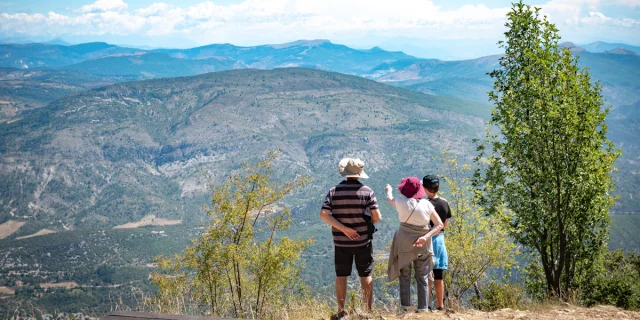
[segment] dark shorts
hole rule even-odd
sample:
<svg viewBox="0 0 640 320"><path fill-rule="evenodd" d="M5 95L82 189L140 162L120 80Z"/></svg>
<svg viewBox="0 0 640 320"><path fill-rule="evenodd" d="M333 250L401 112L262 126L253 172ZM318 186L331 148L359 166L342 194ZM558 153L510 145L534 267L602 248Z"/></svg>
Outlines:
<svg viewBox="0 0 640 320"><path fill-rule="evenodd" d="M360 247L342 247L336 246L334 247L336 276L340 277L351 276L353 262L355 258L356 269L360 277L366 277L371 275L374 264L372 244L370 241L368 244Z"/></svg>
<svg viewBox="0 0 640 320"><path fill-rule="evenodd" d="M433 273L434 280L443 280L443 276L444 270L442 269L435 269L434 268Z"/></svg>

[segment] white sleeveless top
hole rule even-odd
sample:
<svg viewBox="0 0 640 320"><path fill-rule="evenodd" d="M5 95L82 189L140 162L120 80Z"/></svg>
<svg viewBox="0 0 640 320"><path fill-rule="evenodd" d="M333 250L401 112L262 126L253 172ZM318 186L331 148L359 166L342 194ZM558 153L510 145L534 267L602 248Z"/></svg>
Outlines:
<svg viewBox="0 0 640 320"><path fill-rule="evenodd" d="M408 199L404 197L399 197L394 199L400 222L406 223L419 226L429 225L430 219L430 214L436 211L434 207L427 199L423 199L418 202L418 199L414 199L412 198ZM412 214L410 213L414 210Z"/></svg>

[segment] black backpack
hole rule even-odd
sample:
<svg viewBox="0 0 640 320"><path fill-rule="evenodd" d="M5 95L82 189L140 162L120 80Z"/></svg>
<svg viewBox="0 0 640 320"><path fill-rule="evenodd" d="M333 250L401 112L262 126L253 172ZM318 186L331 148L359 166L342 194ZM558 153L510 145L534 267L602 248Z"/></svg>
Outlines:
<svg viewBox="0 0 640 320"><path fill-rule="evenodd" d="M367 232L369 239L373 239L373 234L378 230L372 222L372 218L371 216L370 209L368 208L366 208L364 212L363 217L367 225ZM369 212L369 214L366 213Z"/></svg>

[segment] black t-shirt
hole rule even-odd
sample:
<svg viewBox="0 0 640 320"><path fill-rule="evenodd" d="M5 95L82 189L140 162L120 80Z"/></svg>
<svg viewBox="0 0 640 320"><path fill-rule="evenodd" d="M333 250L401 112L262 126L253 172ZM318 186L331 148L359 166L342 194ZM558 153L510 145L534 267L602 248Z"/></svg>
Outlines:
<svg viewBox="0 0 640 320"><path fill-rule="evenodd" d="M439 197L435 198L429 199L430 202L434 207L442 222L444 223L446 219L448 219L452 217L451 211L449 206L447 200L446 200L442 198ZM433 222L430 222L430 226L432 227L434 226Z"/></svg>

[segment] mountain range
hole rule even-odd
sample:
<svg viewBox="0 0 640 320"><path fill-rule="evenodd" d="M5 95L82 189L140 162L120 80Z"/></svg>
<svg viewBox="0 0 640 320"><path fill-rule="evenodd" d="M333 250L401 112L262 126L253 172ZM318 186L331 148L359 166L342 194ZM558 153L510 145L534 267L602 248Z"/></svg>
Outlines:
<svg viewBox="0 0 640 320"><path fill-rule="evenodd" d="M17 282L34 289L42 283L70 281L82 288L40 296L18 295L0 304L0 314L26 302L40 308L57 308L63 299L70 310L85 310L89 304L108 313L113 292L131 297L129 285L147 277L154 255L177 253L198 231L203 219L202 206L210 202L209 185L221 182L248 162L253 162L276 148L283 149L274 166L276 179L289 179L306 174L313 182L285 199L294 214L289 236L314 237L317 242L304 253L307 270L302 279L316 290L330 292L332 251L329 231L318 215L321 200L330 187L341 180L335 165L345 155L362 157L371 178L365 182L382 198L384 185L398 183L403 176L441 173L438 158L446 148L463 163L470 163L476 153L474 139L482 139L491 108L486 97L493 83L486 73L499 67L499 55L456 61L418 58L377 48L357 50L323 40L316 40L244 48L227 44L185 49L142 50L97 43L68 46L56 44L0 44L0 159L0 273L0 287L18 291ZM620 197L612 212L635 212L640 194L640 111L640 58L630 47L606 48L605 52L590 52L588 47L565 43L603 86L603 94L612 108L607 120L610 138L624 151L614 176ZM612 215L614 224L609 247L637 250L639 244L640 215ZM379 250L390 241L398 222L390 205L380 201L385 220L376 236Z"/></svg>
<svg viewBox="0 0 640 320"><path fill-rule="evenodd" d="M359 77L308 69L286 68L269 71L253 70L233 70L185 78L172 78L123 83L89 90L53 101L45 107L26 112L22 118L0 125L0 185L3 220L25 217L32 225L61 229L95 226L112 226L137 220L151 213L163 218L175 218L199 212L197 207L203 203L191 199L204 195L207 185L200 170L205 169L216 184L243 162L258 158L277 146L283 149L282 178L305 173L317 181L312 187L295 195L299 204L315 201L315 197L335 179L335 163L345 154L359 155L367 160L370 174L381 172L384 176L405 171L427 170L431 155L448 148L466 158L472 148L471 139L479 137L488 114L488 105L451 98L434 96L389 86ZM433 142L425 143L425 136L437 137ZM374 179L382 187L384 182Z"/></svg>
<svg viewBox="0 0 640 320"><path fill-rule="evenodd" d="M37 43L31 44L0 44L0 67L21 68L56 68L65 67L69 69L85 71L96 74L113 73L119 72L105 70L104 66L129 66L146 62L139 60L131 61L132 57L142 57L146 54L151 55L151 63L159 62L179 72L185 67L189 68L198 66L197 62L186 62L192 60L206 60L226 63L216 70L210 69L182 71L191 75L227 69L248 68L269 69L281 67L302 67L329 70L350 74L361 74L384 62L416 58L403 53L386 51L376 47L366 50L357 50L325 40L301 40L290 43L249 47L242 47L229 44L215 44L189 49L164 49L146 50L122 47L99 42L69 46ZM154 71L158 64L153 64L144 70L132 69L133 75L143 75L149 78L168 76L160 71L157 75Z"/></svg>
<svg viewBox="0 0 640 320"><path fill-rule="evenodd" d="M308 86L305 101L316 104L313 114L338 108L362 108L365 97L377 94L360 88L386 88L388 96L396 95L411 97L412 101L435 101L449 112L459 112L454 118L478 124L489 115L487 93L493 86L487 73L499 67L499 55L469 60L449 61L416 58L400 52L390 52L377 48L357 50L323 40L301 41L286 44L239 47L228 44L212 45L189 49L168 49L146 50L126 48L103 43L92 43L70 46L51 44L1 44L0 93L1 150L5 178L2 204L5 208L5 220L16 215L30 217L37 213L63 211L70 217L82 217L70 225L79 226L87 216L92 223L111 220L93 217L101 204L106 210L116 210L106 203L70 207L69 193L98 200L102 191L55 188L63 192L42 203L47 194L37 190L47 187L55 175L46 171L65 172L60 162L43 162L44 152L69 160L66 155L82 155L64 175L67 179L59 185L77 186L74 180L108 186L92 175L99 171L101 177L121 169L119 165L105 164L103 170L86 171L89 166L81 163L89 158L94 163L126 159L132 163L141 161L144 174L157 173L137 180L147 182L129 185L102 199L115 199L124 194L139 194L132 200L136 207L150 193L158 205L136 210L142 216L170 203L175 207L188 192L184 185L195 185L199 182L178 180L163 184L170 189L151 190L145 183L164 176L159 167L178 160L195 163L216 153L205 147L207 141L221 142L232 137L244 144L269 135L265 130L243 126L260 113L250 112L244 122L235 117L239 112L228 114L214 110L223 122L210 120L221 127L203 127L190 113L192 108L210 108L211 100L223 107L245 105L252 107L266 104L261 100L271 85L280 102L269 106L270 114L261 114L260 121L289 112L281 108L290 103L281 93L301 90L287 77L303 81L302 73L310 77L309 81L329 77L323 73L286 68L293 66L355 74L348 81L363 99L327 97L323 81ZM640 196L640 179L636 173L636 159L640 156L637 129L640 94L640 56L631 51L634 47L610 49L618 44L595 43L586 47L609 51L594 53L571 43L563 43L578 56L581 65L589 68L592 78L602 83L604 97L612 107L609 119L610 136L625 152L617 164L621 172L633 173L616 175L620 197L615 211L636 211L636 201ZM110 110L110 114L92 118L72 110ZM286 136L304 137L312 134L300 128L300 132L290 131L294 126L279 120L287 129ZM226 85L213 85L220 93L212 94L202 79L222 80ZM464 139L476 138L482 126L466 126ZM211 75L204 78L174 78L224 70L239 70L235 72L216 72L222 79ZM182 89L181 81L201 83L204 91ZM153 78L154 90L141 90L148 82L129 82ZM329 124L339 120L333 119L321 130L322 134L335 133ZM16 172L30 176L33 180L16 180ZM353 134L364 138L373 131L367 129ZM414 119L405 121L410 128L422 125ZM459 145L458 151L472 152L471 145ZM377 127L381 123L364 121L362 127ZM395 119L397 112L381 112L388 119ZM186 137L209 137L206 141L192 141ZM242 69L267 69L275 72L240 71ZM291 117L290 123L313 123ZM124 205L118 210L130 212L134 209ZM398 91L383 84L410 89ZM219 132L212 137L198 131ZM135 172L128 172L122 177L135 177ZM21 161L26 159L33 162L26 167ZM272 137L280 137L286 132L277 132ZM181 108L168 106L175 104L184 104ZM227 125L235 128L222 131ZM272 78L278 73L283 79ZM227 144L221 150L231 150ZM118 218L113 223L126 221ZM82 171L82 177L73 177Z"/></svg>
<svg viewBox="0 0 640 320"><path fill-rule="evenodd" d="M490 56L470 60L452 61L416 58L400 52L390 52L377 48L358 50L324 40L303 40L285 44L239 47L228 44L212 45L188 49L168 49L146 50L127 48L101 43L92 43L70 46L46 44L0 44L1 66L23 66L23 68L0 68L0 121L12 122L22 118L31 110L44 106L59 98L109 84L153 78L165 78L196 75L208 72L238 69L274 69L294 66L353 74L383 83L433 95L444 96L474 101L485 105L481 108L488 115L487 93L492 87L492 80L486 74L499 66L500 55ZM625 152L617 163L622 172L635 172L635 159L640 156L638 137L633 129L638 117L636 105L640 100L640 56L629 50L638 48L633 46L617 49L610 48L619 45L599 42L588 45L587 48L610 49L603 53L594 53L571 43L562 44L579 56L579 64L589 68L592 78L601 82L604 96L612 108L610 119L610 136ZM635 200L640 196L640 178L634 175L617 175L621 197L616 211L636 211Z"/></svg>

